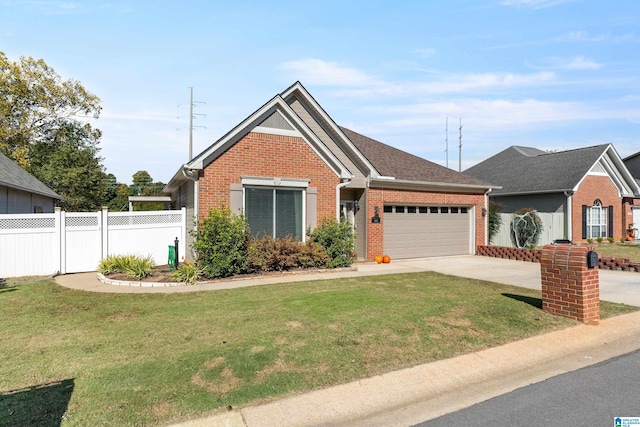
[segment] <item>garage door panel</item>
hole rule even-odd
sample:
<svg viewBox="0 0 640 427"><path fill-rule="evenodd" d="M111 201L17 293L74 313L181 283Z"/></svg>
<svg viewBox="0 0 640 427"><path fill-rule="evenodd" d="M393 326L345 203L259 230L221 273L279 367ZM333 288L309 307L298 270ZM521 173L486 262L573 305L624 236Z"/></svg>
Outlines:
<svg viewBox="0 0 640 427"><path fill-rule="evenodd" d="M384 215L384 252L393 258L406 258L464 254L468 254L470 250L471 236L471 216L467 208L457 207L445 207L445 208L429 206L417 207L410 213L408 207L399 209L395 206L391 209L386 207Z"/></svg>

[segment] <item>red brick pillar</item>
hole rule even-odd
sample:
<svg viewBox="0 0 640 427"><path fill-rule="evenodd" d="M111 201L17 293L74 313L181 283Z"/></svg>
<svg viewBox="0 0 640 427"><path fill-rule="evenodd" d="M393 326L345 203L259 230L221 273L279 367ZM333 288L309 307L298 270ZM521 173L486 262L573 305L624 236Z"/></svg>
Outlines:
<svg viewBox="0 0 640 427"><path fill-rule="evenodd" d="M575 319L584 323L597 324L600 319L599 277L597 263L595 268L587 268L587 253L594 249L590 246L576 246L568 244L550 244L543 247L541 258L542 300L543 310L549 313Z"/></svg>

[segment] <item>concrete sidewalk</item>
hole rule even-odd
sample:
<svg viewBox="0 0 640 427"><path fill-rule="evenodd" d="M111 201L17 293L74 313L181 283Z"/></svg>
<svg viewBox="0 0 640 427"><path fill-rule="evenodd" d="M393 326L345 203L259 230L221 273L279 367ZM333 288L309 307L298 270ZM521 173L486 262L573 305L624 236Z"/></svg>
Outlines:
<svg viewBox="0 0 640 427"><path fill-rule="evenodd" d="M269 403L244 408L178 424L179 427L338 426L408 426L437 417L539 381L640 349L640 312L601 321L597 326L580 325L501 346L457 357L282 399ZM540 265L535 263L476 256L462 256L399 261L386 264L365 263L357 265L357 270L263 277L223 281L193 286L158 288L130 287L107 285L97 280L96 272L55 277L58 283L71 288L95 292L162 293L201 291L263 285L278 283L384 274L430 271L536 289L540 289ZM600 270L601 299L640 306L640 273Z"/></svg>
<svg viewBox="0 0 640 427"><path fill-rule="evenodd" d="M122 286L109 285L98 281L96 272L62 275L55 278L56 282L63 286L75 289L96 292L121 293L176 293L225 289L281 283L376 275L430 271L470 278L535 289L540 289L540 265L536 263L479 256L470 255L393 261L391 264L357 263L356 270L324 271L307 273L233 279L223 280L190 286L156 287ZM599 270L600 280L600 295L602 300L640 306L640 273L604 270Z"/></svg>

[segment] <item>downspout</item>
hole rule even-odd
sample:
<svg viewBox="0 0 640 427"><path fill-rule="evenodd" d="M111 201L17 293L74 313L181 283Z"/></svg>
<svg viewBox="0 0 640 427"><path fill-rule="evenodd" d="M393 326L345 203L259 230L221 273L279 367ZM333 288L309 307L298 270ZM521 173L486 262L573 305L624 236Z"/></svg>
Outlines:
<svg viewBox="0 0 640 427"><path fill-rule="evenodd" d="M489 234L489 220L490 216L489 211L489 194L492 190L490 187L485 193L484 198L485 196L484 210L485 208L484 225L484 245L486 246L490 245Z"/></svg>
<svg viewBox="0 0 640 427"><path fill-rule="evenodd" d="M572 236L572 199L573 191L565 191L564 194L566 197L567 203L566 201L567 206L566 219L567 234L567 238L569 241L573 241Z"/></svg>
<svg viewBox="0 0 640 427"><path fill-rule="evenodd" d="M351 180L346 180L346 181L339 183L336 187L336 220L340 222L340 190L351 182Z"/></svg>
<svg viewBox="0 0 640 427"><path fill-rule="evenodd" d="M199 198L198 190L199 188L199 182L198 178L193 176L193 169L189 169L183 164L182 171L183 175L188 179L192 180L194 184L193 189L194 192L193 197L193 207L194 213L193 211L194 221L194 230L198 229L198 220Z"/></svg>

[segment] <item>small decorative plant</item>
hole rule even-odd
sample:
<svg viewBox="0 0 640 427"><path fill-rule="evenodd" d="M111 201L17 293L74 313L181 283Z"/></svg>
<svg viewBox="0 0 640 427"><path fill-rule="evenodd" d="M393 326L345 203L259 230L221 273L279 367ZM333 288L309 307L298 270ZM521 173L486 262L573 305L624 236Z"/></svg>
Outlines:
<svg viewBox="0 0 640 427"><path fill-rule="evenodd" d="M615 239L612 237L608 237L607 239L611 244L614 243Z"/></svg>
<svg viewBox="0 0 640 427"><path fill-rule="evenodd" d="M588 244L593 244L594 240L592 238L588 238L586 239Z"/></svg>
<svg viewBox="0 0 640 427"><path fill-rule="evenodd" d="M626 237L624 236L623 235L620 239L620 243L625 243L626 241Z"/></svg>
<svg viewBox="0 0 640 427"><path fill-rule="evenodd" d="M596 239L598 243L602 243L603 242L603 238L602 236L598 236Z"/></svg>
<svg viewBox="0 0 640 427"><path fill-rule="evenodd" d="M133 278L140 279L149 276L152 270L155 266L155 263L151 255L147 255L146 257L130 254L128 255L115 255L109 256L101 261L98 267L98 271L103 274L124 273Z"/></svg>
<svg viewBox="0 0 640 427"><path fill-rule="evenodd" d="M186 261L181 264L177 270L173 272L173 277L179 281L184 283L188 285L193 285L197 283L199 279L202 272L195 263Z"/></svg>

